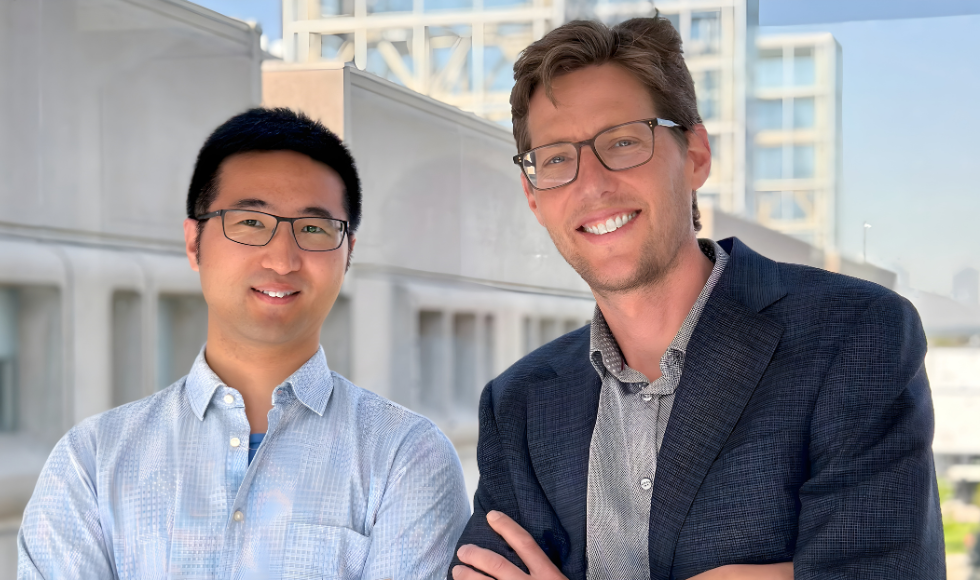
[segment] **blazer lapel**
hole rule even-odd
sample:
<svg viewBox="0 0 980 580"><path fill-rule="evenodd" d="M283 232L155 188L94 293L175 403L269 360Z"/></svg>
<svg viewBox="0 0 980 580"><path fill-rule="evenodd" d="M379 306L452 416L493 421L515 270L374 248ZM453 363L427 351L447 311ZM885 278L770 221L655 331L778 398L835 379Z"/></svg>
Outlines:
<svg viewBox="0 0 980 580"><path fill-rule="evenodd" d="M596 421L601 381L588 360L588 335L586 334L584 347L572 349L581 356L573 357L567 373L546 382L535 385L528 390L527 438L530 458L535 475L562 527L568 535L569 544L562 555L566 572L585 571L586 503L589 455L591 439Z"/></svg>
<svg viewBox="0 0 980 580"><path fill-rule="evenodd" d="M773 355L782 334L783 327L757 312L786 294L778 279L778 266L735 241L725 245L732 258L706 305L690 342L670 418L659 455L652 500L649 539L651 580L669 580L678 537L689 510L704 478L729 436ZM762 290L757 286L765 280Z"/></svg>

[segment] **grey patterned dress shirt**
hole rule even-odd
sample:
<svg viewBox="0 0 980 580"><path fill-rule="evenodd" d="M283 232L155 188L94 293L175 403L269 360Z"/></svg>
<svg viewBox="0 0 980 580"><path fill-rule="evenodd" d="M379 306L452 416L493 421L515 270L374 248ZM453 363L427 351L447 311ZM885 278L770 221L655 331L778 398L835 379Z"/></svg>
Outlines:
<svg viewBox="0 0 980 580"><path fill-rule="evenodd" d="M602 381L597 420L590 446L587 498L587 551L589 580L649 580L648 536L653 484L657 466L657 458L683 368L686 348L707 300L725 268L729 256L715 241L699 239L699 247L714 264L712 271L692 308L659 363L662 377L652 382L642 373L629 367L600 310L596 307L591 326L590 358Z"/></svg>

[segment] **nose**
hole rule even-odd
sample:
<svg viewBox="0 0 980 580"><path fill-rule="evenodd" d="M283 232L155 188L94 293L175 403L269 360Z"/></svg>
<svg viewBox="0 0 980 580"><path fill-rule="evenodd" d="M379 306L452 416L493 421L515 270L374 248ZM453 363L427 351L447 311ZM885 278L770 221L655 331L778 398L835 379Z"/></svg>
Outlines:
<svg viewBox="0 0 980 580"><path fill-rule="evenodd" d="M579 184L579 188L587 192L598 194L602 194L610 189L612 176L610 171L600 161L591 147L583 146L580 151L580 155L578 173L576 180Z"/></svg>
<svg viewBox="0 0 980 580"><path fill-rule="evenodd" d="M300 249L295 241L292 229L292 225L286 222L280 222L272 239L264 248L264 253L261 265L265 268L269 269L280 275L285 275L300 268L301 262Z"/></svg>

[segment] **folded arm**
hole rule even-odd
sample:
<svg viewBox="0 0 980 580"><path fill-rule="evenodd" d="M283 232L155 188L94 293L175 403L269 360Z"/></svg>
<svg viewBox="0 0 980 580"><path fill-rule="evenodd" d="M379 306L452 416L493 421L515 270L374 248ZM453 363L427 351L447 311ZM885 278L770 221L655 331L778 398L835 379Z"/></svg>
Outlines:
<svg viewBox="0 0 980 580"><path fill-rule="evenodd" d="M361 577L422 580L443 578L453 552L456 541L469 515L469 507L462 470L456 452L447 438L433 426L427 425L425 429L415 432L400 445L384 494L384 498L370 535L371 544Z"/></svg>
<svg viewBox="0 0 980 580"><path fill-rule="evenodd" d="M931 447L934 425L931 395L924 368L925 338L915 310L906 300L894 295L881 298L867 310L841 347L822 388L812 416L810 451L811 476L800 491L801 509L795 563L796 578L803 580L830 578L841 579L945 578L943 536Z"/></svg>

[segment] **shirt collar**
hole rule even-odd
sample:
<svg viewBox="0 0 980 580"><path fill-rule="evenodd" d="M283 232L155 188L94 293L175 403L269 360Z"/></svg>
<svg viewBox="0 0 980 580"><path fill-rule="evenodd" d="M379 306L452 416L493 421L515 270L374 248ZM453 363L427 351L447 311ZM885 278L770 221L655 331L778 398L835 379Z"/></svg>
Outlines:
<svg viewBox="0 0 980 580"><path fill-rule="evenodd" d="M597 304L595 308L590 330L590 359L600 377L605 377L606 372L610 372L622 382L650 382L644 375L626 365L617 343ZM683 360L690 338L711 292L717 284L729 259L728 254L715 241L708 239L698 239L699 248L714 264L711 272L697 299L671 343L663 357L678 356ZM666 360L662 359L660 366L664 368ZM671 351L678 353L671 356Z"/></svg>
<svg viewBox="0 0 980 580"><path fill-rule="evenodd" d="M322 416L333 389L332 374L328 366L322 345L313 356L276 388L290 388L298 400L316 414ZM207 364L205 357L205 346L201 350L194 362L186 379L185 385L188 401L196 417L203 421L207 408L219 387L228 388Z"/></svg>

